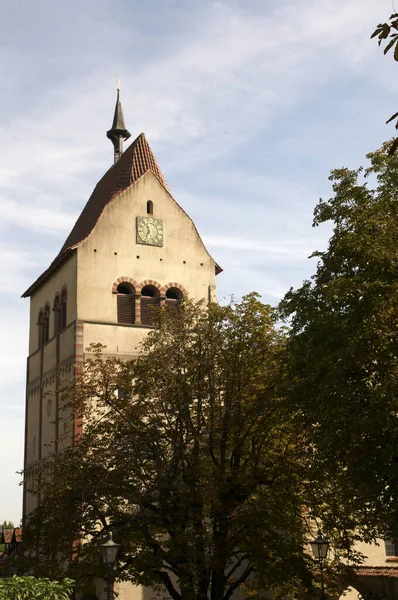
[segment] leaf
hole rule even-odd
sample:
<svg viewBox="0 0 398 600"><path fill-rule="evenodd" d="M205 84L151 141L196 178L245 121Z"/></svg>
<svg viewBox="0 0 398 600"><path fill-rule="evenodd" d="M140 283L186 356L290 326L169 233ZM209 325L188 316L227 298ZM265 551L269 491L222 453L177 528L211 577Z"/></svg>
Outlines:
<svg viewBox="0 0 398 600"><path fill-rule="evenodd" d="M390 32L391 28L387 23L384 23L382 27L382 29L379 35L380 39L386 39L388 36Z"/></svg>
<svg viewBox="0 0 398 600"><path fill-rule="evenodd" d="M397 62L398 60L398 44L397 44L394 51L394 58Z"/></svg>
<svg viewBox="0 0 398 600"><path fill-rule="evenodd" d="M379 24L376 29L371 36L371 39L375 37L380 35L383 31L386 24Z"/></svg>
<svg viewBox="0 0 398 600"><path fill-rule="evenodd" d="M371 39L375 37L380 33L381 29L381 27L383 26L379 25L378 26L374 32L372 34L370 38Z"/></svg>
<svg viewBox="0 0 398 600"><path fill-rule="evenodd" d="M390 123L393 120L398 117L398 112L394 113L386 122L386 124Z"/></svg>
<svg viewBox="0 0 398 600"><path fill-rule="evenodd" d="M396 150L398 147L398 138L396 138L389 148L388 153L389 156L393 156L394 155Z"/></svg>
<svg viewBox="0 0 398 600"><path fill-rule="evenodd" d="M395 34L387 45L384 50L384 54L388 54L387 53L398 40L398 34Z"/></svg>

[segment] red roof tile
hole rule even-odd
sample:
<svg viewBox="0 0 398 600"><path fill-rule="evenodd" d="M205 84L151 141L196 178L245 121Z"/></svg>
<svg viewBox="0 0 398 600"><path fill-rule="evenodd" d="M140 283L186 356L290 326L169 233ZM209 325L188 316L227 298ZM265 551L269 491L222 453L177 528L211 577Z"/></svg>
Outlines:
<svg viewBox="0 0 398 600"><path fill-rule="evenodd" d="M3 529L2 532L2 543L6 543L6 544L10 543L12 539L13 529Z"/></svg>
<svg viewBox="0 0 398 600"><path fill-rule="evenodd" d="M20 527L16 528L15 527L14 532L15 542L20 543L22 540L22 528Z"/></svg>
<svg viewBox="0 0 398 600"><path fill-rule="evenodd" d="M111 167L98 183L70 234L62 247L61 252L75 247L88 236L91 232L107 204L131 185L137 181L148 171L152 171L162 185L169 191L168 187L151 149L143 133L141 133L122 155L118 162Z"/></svg>
<svg viewBox="0 0 398 600"><path fill-rule="evenodd" d="M355 573L359 576L376 577L385 577L398 578L398 567L394 566L386 566L370 567L362 566L364 567L359 567L355 569Z"/></svg>

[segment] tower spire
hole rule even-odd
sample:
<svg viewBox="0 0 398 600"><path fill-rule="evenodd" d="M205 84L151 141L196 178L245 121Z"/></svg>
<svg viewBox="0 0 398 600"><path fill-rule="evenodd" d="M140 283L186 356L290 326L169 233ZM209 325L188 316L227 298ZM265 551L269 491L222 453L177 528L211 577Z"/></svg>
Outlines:
<svg viewBox="0 0 398 600"><path fill-rule="evenodd" d="M120 98L120 81L118 78L117 83L117 97L113 121L111 129L106 134L111 141L114 147L114 164L118 161L123 151L123 141L127 140L131 136L130 132L126 128Z"/></svg>

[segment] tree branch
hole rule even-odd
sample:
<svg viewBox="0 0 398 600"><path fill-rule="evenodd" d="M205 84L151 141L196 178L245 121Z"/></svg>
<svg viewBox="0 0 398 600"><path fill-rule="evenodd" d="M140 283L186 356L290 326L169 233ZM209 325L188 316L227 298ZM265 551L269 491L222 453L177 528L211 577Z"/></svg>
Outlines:
<svg viewBox="0 0 398 600"><path fill-rule="evenodd" d="M250 575L254 570L252 566L248 564L248 566L239 578L232 583L229 587L225 595L223 600L229 600L236 589L243 583L247 580Z"/></svg>

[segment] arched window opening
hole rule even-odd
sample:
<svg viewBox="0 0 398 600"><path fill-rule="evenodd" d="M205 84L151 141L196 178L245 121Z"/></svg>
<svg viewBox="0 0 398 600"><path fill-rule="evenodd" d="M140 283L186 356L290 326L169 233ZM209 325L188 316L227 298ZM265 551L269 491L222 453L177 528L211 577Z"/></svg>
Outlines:
<svg viewBox="0 0 398 600"><path fill-rule="evenodd" d="M159 293L158 289L154 286L150 285L148 285L143 288L141 294L143 295L142 296L154 298L159 298Z"/></svg>
<svg viewBox="0 0 398 600"><path fill-rule="evenodd" d="M64 329L66 327L67 321L67 292L66 288L64 288L61 295L60 317L60 330Z"/></svg>
<svg viewBox="0 0 398 600"><path fill-rule="evenodd" d="M150 200L148 200L147 203L147 214L148 214L152 215L153 213L153 202Z"/></svg>
<svg viewBox="0 0 398 600"><path fill-rule="evenodd" d="M181 301L183 296L182 291L177 288L169 288L166 292L166 299Z"/></svg>
<svg viewBox="0 0 398 600"><path fill-rule="evenodd" d="M44 342L44 314L43 310L40 310L37 323L38 327L38 346L40 349Z"/></svg>
<svg viewBox="0 0 398 600"><path fill-rule="evenodd" d="M181 303L183 296L182 291L177 288L169 288L166 292L166 304L165 302L167 312L171 313L177 309Z"/></svg>
<svg viewBox="0 0 398 600"><path fill-rule="evenodd" d="M43 323L43 343L44 343L48 342L49 338L49 330L50 310L50 306L47 304L44 310Z"/></svg>
<svg viewBox="0 0 398 600"><path fill-rule="evenodd" d="M59 295L57 294L54 300L53 310L54 314L54 335L58 334L61 328L60 324L61 320L61 300Z"/></svg>
<svg viewBox="0 0 398 600"><path fill-rule="evenodd" d="M135 321L135 292L134 288L129 282L123 282L118 285L117 290L117 319L118 323L133 324Z"/></svg>
<svg viewBox="0 0 398 600"><path fill-rule="evenodd" d="M141 321L142 325L153 326L154 320L153 307L160 307L160 297L158 289L155 287L150 285L146 285L142 290L141 303Z"/></svg>

